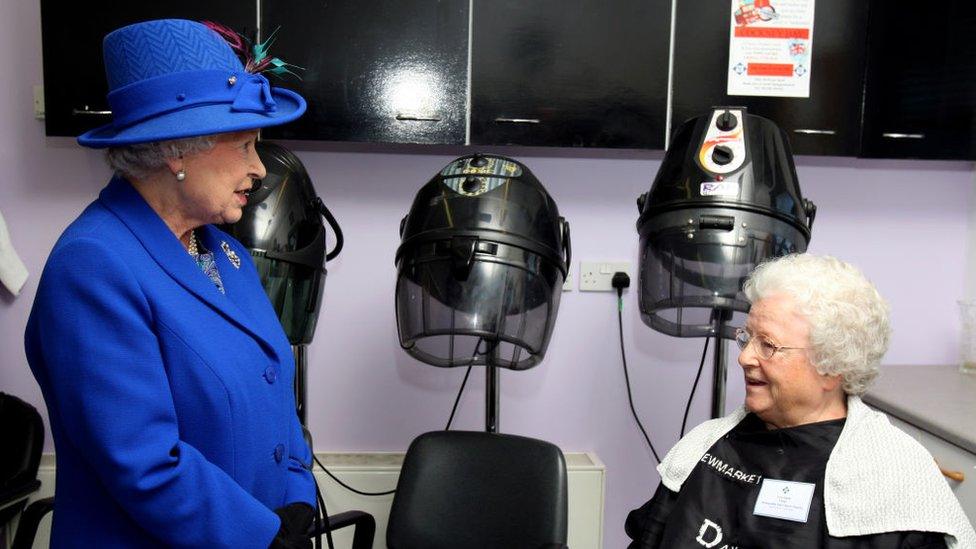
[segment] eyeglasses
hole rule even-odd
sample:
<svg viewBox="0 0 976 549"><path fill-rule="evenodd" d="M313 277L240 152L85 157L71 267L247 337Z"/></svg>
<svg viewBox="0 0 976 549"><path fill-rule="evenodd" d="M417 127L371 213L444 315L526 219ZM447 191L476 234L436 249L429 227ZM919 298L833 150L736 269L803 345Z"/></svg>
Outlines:
<svg viewBox="0 0 976 549"><path fill-rule="evenodd" d="M807 348L803 347L777 346L763 336L753 337L749 332L742 328L738 328L736 331L735 341L742 352L754 341L756 344L756 350L759 356L765 360L769 360L778 352L782 350L802 350Z"/></svg>

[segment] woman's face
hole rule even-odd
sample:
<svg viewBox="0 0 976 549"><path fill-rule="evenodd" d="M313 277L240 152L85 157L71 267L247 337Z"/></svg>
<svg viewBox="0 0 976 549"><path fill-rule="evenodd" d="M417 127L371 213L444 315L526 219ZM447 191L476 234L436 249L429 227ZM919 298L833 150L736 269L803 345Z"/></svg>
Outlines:
<svg viewBox="0 0 976 549"><path fill-rule="evenodd" d="M252 189L254 179L261 179L266 175L266 171L254 147L258 132L254 130L239 132L218 134L212 149L184 157L181 164L187 176L185 180L178 183L183 205L189 212L189 217L204 223L234 223L241 218L243 206L248 202L246 193Z"/></svg>
<svg viewBox="0 0 976 549"><path fill-rule="evenodd" d="M794 298L785 294L775 294L753 302L746 324L746 331L753 337L749 345L740 353L738 361L744 372L746 390L745 405L771 428L783 428L835 418L838 405L842 410L845 404L839 376L826 376L819 373L809 359L808 349L779 349L768 359L762 358L758 352L760 337L775 346L809 348L809 321L797 310Z"/></svg>

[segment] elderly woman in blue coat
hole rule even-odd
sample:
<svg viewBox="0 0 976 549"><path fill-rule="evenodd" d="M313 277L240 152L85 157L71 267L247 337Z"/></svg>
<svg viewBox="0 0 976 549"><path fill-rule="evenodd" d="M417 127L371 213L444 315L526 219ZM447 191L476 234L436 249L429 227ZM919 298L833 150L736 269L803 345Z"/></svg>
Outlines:
<svg viewBox="0 0 976 549"><path fill-rule="evenodd" d="M270 87L264 76L247 72L228 44L209 26L185 20L158 20L123 27L104 38L104 55L114 122L78 137L81 145L105 149L115 176L58 240L46 264L26 332L26 355L46 401L56 450L57 480L51 547L306 547L316 499L310 452L297 419L292 384L294 369L290 345L264 292L247 250L213 225L238 221L253 181L266 173L253 145L259 128L293 121L305 111L305 100L291 91Z"/></svg>
<svg viewBox="0 0 976 549"><path fill-rule="evenodd" d="M728 416L702 423L676 444L658 467L662 482L652 500L629 515L625 528L632 539L631 549L769 548L782 549L976 549L976 535L932 458L921 445L890 424L886 416L867 407L859 398L876 377L889 340L888 307L871 283L855 267L831 257L799 253L764 263L748 278L743 291L752 304L745 327L738 332L739 360L745 380L745 404Z"/></svg>

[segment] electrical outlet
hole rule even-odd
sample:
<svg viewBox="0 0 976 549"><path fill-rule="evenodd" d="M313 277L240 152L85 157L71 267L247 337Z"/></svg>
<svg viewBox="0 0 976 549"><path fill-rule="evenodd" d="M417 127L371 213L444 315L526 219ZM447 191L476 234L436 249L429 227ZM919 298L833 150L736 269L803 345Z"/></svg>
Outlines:
<svg viewBox="0 0 976 549"><path fill-rule="evenodd" d="M629 262L580 262L579 285L579 291L616 291L612 286L612 278L614 273L619 271L626 272L633 280L633 275L630 271L631 266Z"/></svg>

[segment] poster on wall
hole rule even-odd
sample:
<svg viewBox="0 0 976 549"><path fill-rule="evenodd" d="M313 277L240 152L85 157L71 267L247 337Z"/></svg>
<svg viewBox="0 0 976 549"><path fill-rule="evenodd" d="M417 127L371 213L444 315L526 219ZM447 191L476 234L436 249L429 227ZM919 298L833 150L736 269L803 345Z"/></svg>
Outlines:
<svg viewBox="0 0 976 549"><path fill-rule="evenodd" d="M727 95L786 97L809 98L810 84L815 0L731 0L729 64L727 88Z"/></svg>

